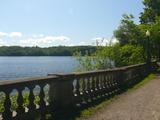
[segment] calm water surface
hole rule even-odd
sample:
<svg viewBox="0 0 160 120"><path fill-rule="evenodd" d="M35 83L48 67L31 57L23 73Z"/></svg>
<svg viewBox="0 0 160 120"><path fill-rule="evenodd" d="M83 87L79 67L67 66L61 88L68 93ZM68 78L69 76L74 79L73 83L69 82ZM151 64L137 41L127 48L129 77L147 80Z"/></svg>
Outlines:
<svg viewBox="0 0 160 120"><path fill-rule="evenodd" d="M20 78L24 77L45 76L49 73L67 73L74 72L76 69L77 64L78 64L74 57L69 57L0 57L0 80L6 80Z"/></svg>

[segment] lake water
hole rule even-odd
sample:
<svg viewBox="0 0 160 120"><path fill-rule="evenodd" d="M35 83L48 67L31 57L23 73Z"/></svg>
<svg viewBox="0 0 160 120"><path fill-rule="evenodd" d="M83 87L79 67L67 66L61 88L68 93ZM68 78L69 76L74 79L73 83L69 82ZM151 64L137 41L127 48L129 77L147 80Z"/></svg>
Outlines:
<svg viewBox="0 0 160 120"><path fill-rule="evenodd" d="M76 69L78 63L77 62L75 58L71 57L54 57L56 56L50 57L39 57L35 56L37 57L0 57L0 80L6 80L19 78L28 77L45 76L49 73L67 73L74 72Z"/></svg>

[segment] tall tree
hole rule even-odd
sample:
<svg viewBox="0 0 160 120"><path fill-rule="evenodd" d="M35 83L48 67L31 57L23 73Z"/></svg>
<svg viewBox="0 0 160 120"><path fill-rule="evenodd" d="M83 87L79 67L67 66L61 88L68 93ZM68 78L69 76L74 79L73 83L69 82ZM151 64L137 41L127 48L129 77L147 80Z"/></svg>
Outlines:
<svg viewBox="0 0 160 120"><path fill-rule="evenodd" d="M154 24L152 24L151 29L151 33L152 35L151 36L153 47L154 52L153 52L156 57L160 60L160 16L158 17L157 17Z"/></svg>
<svg viewBox="0 0 160 120"><path fill-rule="evenodd" d="M151 23L155 22L157 16L160 16L160 0L144 0L143 3L145 7L143 12L141 13L140 20L141 23Z"/></svg>
<svg viewBox="0 0 160 120"><path fill-rule="evenodd" d="M137 45L140 41L141 40L140 37L140 31L138 25L135 24L133 20L134 16L133 18L133 15L128 15L124 14L122 19L120 25L117 30L114 31L114 35L122 46L128 44Z"/></svg>

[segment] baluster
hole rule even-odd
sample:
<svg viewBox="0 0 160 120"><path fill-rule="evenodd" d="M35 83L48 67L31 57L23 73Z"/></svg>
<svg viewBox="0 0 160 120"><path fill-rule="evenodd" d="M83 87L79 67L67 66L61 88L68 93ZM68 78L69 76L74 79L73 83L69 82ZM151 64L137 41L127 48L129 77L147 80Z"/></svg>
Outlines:
<svg viewBox="0 0 160 120"><path fill-rule="evenodd" d="M116 92L116 85L115 81L116 73L115 74L111 73L112 75L112 94L115 94Z"/></svg>
<svg viewBox="0 0 160 120"><path fill-rule="evenodd" d="M114 89L113 77L112 73L110 73L110 77L111 89L111 95L113 95Z"/></svg>
<svg viewBox="0 0 160 120"><path fill-rule="evenodd" d="M95 76L93 75L91 79L91 100L94 100L95 96L96 98L95 92L96 88L94 87L96 87L95 80Z"/></svg>
<svg viewBox="0 0 160 120"><path fill-rule="evenodd" d="M101 74L100 72L98 76L99 82L99 95L101 98L102 94L102 83Z"/></svg>
<svg viewBox="0 0 160 120"><path fill-rule="evenodd" d="M28 87L30 91L29 96L29 103L28 107L29 111L28 110L29 114L27 119L35 119L34 112L33 114L34 110L35 112L36 106L34 103L35 97L33 91L33 90L35 86L33 85L29 85Z"/></svg>
<svg viewBox="0 0 160 120"><path fill-rule="evenodd" d="M99 76L96 76L96 99L99 95Z"/></svg>
<svg viewBox="0 0 160 120"><path fill-rule="evenodd" d="M108 91L107 78L107 74L105 74L104 77L104 83L105 91L104 89L105 95L105 96L108 95Z"/></svg>
<svg viewBox="0 0 160 120"><path fill-rule="evenodd" d="M52 91L55 91L55 86L54 82L50 82L52 83L49 83L49 87L50 85L48 93L49 95L49 105L50 107L49 112L50 112L52 117L56 116L55 115L56 104L55 103L55 93Z"/></svg>
<svg viewBox="0 0 160 120"><path fill-rule="evenodd" d="M36 109L36 105L34 104L35 96L33 92L33 90L35 86L30 85L29 87L30 91L29 98L29 106L28 104L29 111L34 111Z"/></svg>
<svg viewBox="0 0 160 120"><path fill-rule="evenodd" d="M103 74L102 77L103 89L103 95L105 98L105 91L106 87L105 80L105 74Z"/></svg>
<svg viewBox="0 0 160 120"><path fill-rule="evenodd" d="M40 100L39 102L40 108L39 107L41 115L41 120L45 120L45 111L46 103L44 99L45 97L44 88L45 84L41 84L40 87L40 95L39 93Z"/></svg>
<svg viewBox="0 0 160 120"><path fill-rule="evenodd" d="M135 83L137 83L140 79L140 75L139 68L140 70L139 66L135 71L136 76Z"/></svg>
<svg viewBox="0 0 160 120"><path fill-rule="evenodd" d="M104 73L102 73L101 76L101 96L104 97L104 88L105 90L104 85Z"/></svg>
<svg viewBox="0 0 160 120"><path fill-rule="evenodd" d="M118 81L120 80L119 77L119 71L116 73L115 80L116 91L119 95L120 92L119 83Z"/></svg>
<svg viewBox="0 0 160 120"><path fill-rule="evenodd" d="M110 90L109 83L109 74L107 72L107 75L105 77L105 85L106 87L105 92L108 98Z"/></svg>
<svg viewBox="0 0 160 120"><path fill-rule="evenodd" d="M82 94L86 93L85 92L85 85L86 87L85 82L85 78L82 78Z"/></svg>
<svg viewBox="0 0 160 120"><path fill-rule="evenodd" d="M85 80L87 79L83 78L82 79L82 90L83 94L84 102L87 102L87 98L86 87L86 81Z"/></svg>
<svg viewBox="0 0 160 120"><path fill-rule="evenodd" d="M45 97L44 88L45 84L41 84L40 87L40 94L39 95L40 99L39 104L40 104L40 108L41 110L45 108L46 107L46 103L44 99Z"/></svg>
<svg viewBox="0 0 160 120"><path fill-rule="evenodd" d="M130 82L130 86L129 87L133 85L134 83L134 75L135 77L134 73L134 69L132 67L131 71Z"/></svg>
<svg viewBox="0 0 160 120"><path fill-rule="evenodd" d="M116 83L116 79L115 81L117 73L112 73L112 77L113 85L113 92L116 93L117 88Z"/></svg>
<svg viewBox="0 0 160 120"><path fill-rule="evenodd" d="M88 76L87 79L87 98L89 101L91 94L91 87L90 80L90 76Z"/></svg>
<svg viewBox="0 0 160 120"><path fill-rule="evenodd" d="M44 88L44 92L45 96L44 98L46 103L46 107L47 106L51 105L49 103L50 98L49 97L49 95L50 85L48 84L46 84ZM45 90L46 90L46 91L45 92Z"/></svg>
<svg viewBox="0 0 160 120"><path fill-rule="evenodd" d="M80 79L78 79L80 78L76 79L76 85L75 89L76 87L76 93L75 91L76 95L76 103L80 104L82 100L81 100L80 87Z"/></svg>
<svg viewBox="0 0 160 120"><path fill-rule="evenodd" d="M4 105L4 112L2 114L3 119L6 120L11 120L12 118L11 104L10 95L11 90L7 88L7 91L5 91L5 96L6 94Z"/></svg>
<svg viewBox="0 0 160 120"><path fill-rule="evenodd" d="M17 87L18 95L17 102L18 106L16 112L17 112L17 116L20 116L25 113L25 108L23 106L24 101L22 93L23 89L23 87L19 87L21 86Z"/></svg>
<svg viewBox="0 0 160 120"><path fill-rule="evenodd" d="M111 84L111 76L109 72L108 77L108 84L107 82L108 86L108 94L110 97L112 89L110 88L112 87Z"/></svg>
<svg viewBox="0 0 160 120"><path fill-rule="evenodd" d="M102 74L100 72L99 77L99 94L101 98L103 95L103 85L102 78Z"/></svg>

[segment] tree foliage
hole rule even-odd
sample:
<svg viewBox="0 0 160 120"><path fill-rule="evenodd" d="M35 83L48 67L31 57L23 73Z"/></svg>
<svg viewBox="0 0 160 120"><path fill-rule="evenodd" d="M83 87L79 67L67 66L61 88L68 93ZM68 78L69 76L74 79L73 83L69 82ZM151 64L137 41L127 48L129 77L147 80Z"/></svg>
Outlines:
<svg viewBox="0 0 160 120"><path fill-rule="evenodd" d="M139 34L141 34L138 26L134 23L133 18L134 18L133 15L128 15L124 14L120 24L117 30L114 31L114 35L117 39L119 41L120 45L130 44L135 45L137 45L140 40L141 40L141 35Z"/></svg>
<svg viewBox="0 0 160 120"><path fill-rule="evenodd" d="M103 39L99 41L96 41L97 46L96 47L96 51L92 53L88 51L87 50L85 56L82 56L81 52L79 51L75 52L74 56L77 60L79 63L77 69L77 71L89 71L101 69L113 68L114 66L114 62L112 60L112 56L111 58L112 50L111 52L112 47L106 46L101 46L101 45L103 41ZM105 45L107 45L106 43Z"/></svg>
<svg viewBox="0 0 160 120"><path fill-rule="evenodd" d="M144 62L143 52L143 48L140 46L136 46L136 47L132 45L129 44L125 45L121 47L120 46L119 52L118 59L117 56L113 55L115 56L114 58L116 66L120 67L123 66L131 65L140 63Z"/></svg>
<svg viewBox="0 0 160 120"><path fill-rule="evenodd" d="M143 12L141 14L140 19L141 23L151 23L155 22L157 16L160 16L160 0L144 0L143 3L145 7Z"/></svg>

